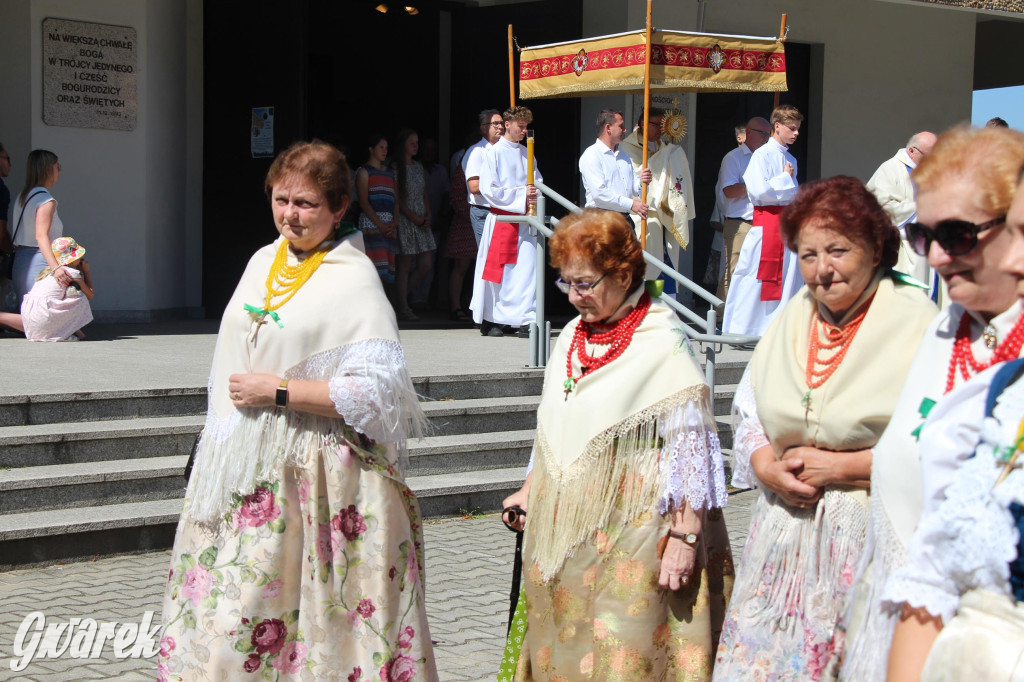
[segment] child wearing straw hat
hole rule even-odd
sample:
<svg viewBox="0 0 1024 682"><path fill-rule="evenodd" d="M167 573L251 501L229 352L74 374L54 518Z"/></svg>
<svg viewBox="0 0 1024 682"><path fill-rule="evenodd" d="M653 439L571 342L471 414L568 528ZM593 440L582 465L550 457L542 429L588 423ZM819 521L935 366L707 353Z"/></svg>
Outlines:
<svg viewBox="0 0 1024 682"><path fill-rule="evenodd" d="M73 279L67 287L60 284L49 267L43 269L37 276L34 286L24 297L21 308L21 314L0 313L0 325L24 332L28 339L34 341L76 341L85 337L81 329L93 319L89 300L93 298L94 292L88 264L84 259L85 249L70 237L60 237L52 242L51 247L60 269L64 269Z"/></svg>

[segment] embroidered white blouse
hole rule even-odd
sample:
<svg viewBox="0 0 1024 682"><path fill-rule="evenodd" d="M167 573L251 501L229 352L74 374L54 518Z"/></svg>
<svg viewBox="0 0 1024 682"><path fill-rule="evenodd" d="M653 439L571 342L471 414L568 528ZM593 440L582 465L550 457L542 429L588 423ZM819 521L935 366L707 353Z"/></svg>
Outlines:
<svg viewBox="0 0 1024 682"><path fill-rule="evenodd" d="M994 486L1004 467L996 461L995 448L1014 443L1024 410L1024 382L1019 381L1003 391L990 418L983 417L986 395L998 364L949 394L933 408L922 431L921 444L924 485L924 514L910 541L908 563L890 577L883 595L883 604L898 607L904 603L923 608L947 622L956 614L961 594L977 588L1011 596L1009 564L1017 558L1018 530L1009 508L1011 502L1024 503L1024 471L1016 467L1000 485Z"/></svg>

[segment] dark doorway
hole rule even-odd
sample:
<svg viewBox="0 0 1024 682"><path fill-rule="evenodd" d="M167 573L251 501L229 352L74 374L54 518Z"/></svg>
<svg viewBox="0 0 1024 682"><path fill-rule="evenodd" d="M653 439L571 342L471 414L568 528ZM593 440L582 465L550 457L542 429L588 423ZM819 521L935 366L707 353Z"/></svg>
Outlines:
<svg viewBox="0 0 1024 682"><path fill-rule="evenodd" d="M693 245L694 251L694 279L699 283L703 278L714 236L709 224L715 201L714 191L723 156L735 147L734 127L745 124L752 116L761 116L768 120L773 107L774 93L710 93L697 95L697 122L696 126L694 188L696 211ZM812 46L798 43L785 43L788 91L780 94L780 104L795 105L806 117L801 127L800 137L790 150L797 160L798 179L801 184L807 181L810 165L808 156L809 142L817 132L818 121L810 118L811 82L810 84Z"/></svg>
<svg viewBox="0 0 1024 682"><path fill-rule="evenodd" d="M392 137L401 127L412 127L423 137L437 137L440 125L449 129L451 144L441 151L442 160L461 146L480 109L508 107L507 24L513 23L519 43L524 46L580 38L582 0L550 0L479 8L435 0L416 0L416 15L393 3L386 14L375 10L380 0L293 0L285 5L269 0L221 0L205 3L203 304L209 316L219 318L251 254L276 236L262 184L272 158L251 158L249 124L253 107L275 106L274 139L275 154L295 141L318 137L344 147L353 168L366 161L366 136L377 131ZM535 112L539 166L549 184L571 197L577 193L576 149L579 132L578 99L525 101ZM451 120L439 121L439 96L449 90ZM450 74L440 74L441 56L450 56ZM451 38L445 45L441 24L451 21Z"/></svg>

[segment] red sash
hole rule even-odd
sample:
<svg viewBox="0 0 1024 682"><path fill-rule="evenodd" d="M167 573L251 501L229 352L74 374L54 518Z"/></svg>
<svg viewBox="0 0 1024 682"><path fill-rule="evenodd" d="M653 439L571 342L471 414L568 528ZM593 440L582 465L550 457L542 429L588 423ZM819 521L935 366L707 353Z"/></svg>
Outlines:
<svg viewBox="0 0 1024 682"><path fill-rule="evenodd" d="M780 218L785 206L755 206L753 210L752 226L762 226L762 239L760 261L756 278L761 281L760 301L774 301L781 300L782 290L784 247L780 227Z"/></svg>
<svg viewBox="0 0 1024 682"><path fill-rule="evenodd" d="M496 283L501 283L505 265L517 263L519 227L518 223L496 221L494 225L482 275L484 281ZM488 210L496 216L505 215L521 215L492 207Z"/></svg>

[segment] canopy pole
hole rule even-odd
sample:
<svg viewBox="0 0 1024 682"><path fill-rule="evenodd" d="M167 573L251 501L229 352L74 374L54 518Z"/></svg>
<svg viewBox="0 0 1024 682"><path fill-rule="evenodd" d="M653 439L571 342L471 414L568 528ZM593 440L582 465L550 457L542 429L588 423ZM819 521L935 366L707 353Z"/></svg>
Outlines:
<svg viewBox="0 0 1024 682"><path fill-rule="evenodd" d="M780 20L779 41L781 42L785 42L787 29L787 14L783 13ZM777 90L774 94L774 98L773 109L779 107L780 94Z"/></svg>
<svg viewBox="0 0 1024 682"><path fill-rule="evenodd" d="M508 24L508 65L509 77L510 99L510 108L515 107L515 80L514 57L513 44L514 46L513 28L513 24Z"/></svg>
<svg viewBox="0 0 1024 682"><path fill-rule="evenodd" d="M648 133L650 113L650 78L652 51L652 0L647 0L646 15L646 38L644 84L643 132L642 169L648 169ZM642 250L646 250L647 228L647 217L642 217L641 222L641 233L640 238ZM644 182L642 186L641 202L647 204L648 183Z"/></svg>

